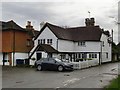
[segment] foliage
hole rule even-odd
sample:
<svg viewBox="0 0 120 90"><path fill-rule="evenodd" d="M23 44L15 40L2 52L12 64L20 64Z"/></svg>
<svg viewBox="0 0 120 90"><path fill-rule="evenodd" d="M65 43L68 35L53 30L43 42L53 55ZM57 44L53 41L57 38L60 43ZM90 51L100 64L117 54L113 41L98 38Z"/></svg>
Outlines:
<svg viewBox="0 0 120 90"><path fill-rule="evenodd" d="M118 78L115 79L111 81L110 86L109 84L106 88L106 90L120 90L120 76L119 74Z"/></svg>

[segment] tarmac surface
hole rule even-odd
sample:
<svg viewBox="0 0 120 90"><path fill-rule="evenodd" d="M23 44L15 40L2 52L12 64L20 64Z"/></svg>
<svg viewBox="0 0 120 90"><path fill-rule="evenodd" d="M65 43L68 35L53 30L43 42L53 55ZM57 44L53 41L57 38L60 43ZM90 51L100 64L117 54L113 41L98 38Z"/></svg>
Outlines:
<svg viewBox="0 0 120 90"><path fill-rule="evenodd" d="M36 69L35 68L31 68L15 67L6 67L6 66L2 68L2 88L54 88L56 90L62 88L102 88L109 84L112 79L117 77L120 70L120 62L115 62L117 63L102 64L104 65L89 68L80 70L75 70L71 72L69 71L62 72L52 71L36 71Z"/></svg>

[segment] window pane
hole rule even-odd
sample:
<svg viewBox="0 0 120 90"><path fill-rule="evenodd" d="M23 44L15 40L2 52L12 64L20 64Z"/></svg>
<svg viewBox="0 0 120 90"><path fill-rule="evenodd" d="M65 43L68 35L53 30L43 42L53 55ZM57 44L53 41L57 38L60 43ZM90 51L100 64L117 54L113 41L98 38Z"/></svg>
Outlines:
<svg viewBox="0 0 120 90"><path fill-rule="evenodd" d="M97 54L95 54L95 58L97 58Z"/></svg>
<svg viewBox="0 0 120 90"><path fill-rule="evenodd" d="M106 53L106 58L108 58L108 53Z"/></svg>
<svg viewBox="0 0 120 90"><path fill-rule="evenodd" d="M45 44L45 39L43 39L43 44Z"/></svg>
<svg viewBox="0 0 120 90"><path fill-rule="evenodd" d="M81 58L81 54L80 53L78 57Z"/></svg>
<svg viewBox="0 0 120 90"><path fill-rule="evenodd" d="M94 58L94 54L92 54L92 58Z"/></svg>
<svg viewBox="0 0 120 90"><path fill-rule="evenodd" d="M78 42L78 46L85 46L85 42Z"/></svg>
<svg viewBox="0 0 120 90"><path fill-rule="evenodd" d="M49 44L49 39L47 39L47 44Z"/></svg>
<svg viewBox="0 0 120 90"><path fill-rule="evenodd" d="M52 39L50 39L50 44L52 44Z"/></svg>
<svg viewBox="0 0 120 90"><path fill-rule="evenodd" d="M92 56L93 55L89 54L89 58L92 58Z"/></svg>
<svg viewBox="0 0 120 90"><path fill-rule="evenodd" d="M42 44L42 39L40 39L40 44Z"/></svg>
<svg viewBox="0 0 120 90"><path fill-rule="evenodd" d="M82 54L82 58L84 58L84 54Z"/></svg>
<svg viewBox="0 0 120 90"><path fill-rule="evenodd" d="M40 44L40 40L38 40L38 44Z"/></svg>

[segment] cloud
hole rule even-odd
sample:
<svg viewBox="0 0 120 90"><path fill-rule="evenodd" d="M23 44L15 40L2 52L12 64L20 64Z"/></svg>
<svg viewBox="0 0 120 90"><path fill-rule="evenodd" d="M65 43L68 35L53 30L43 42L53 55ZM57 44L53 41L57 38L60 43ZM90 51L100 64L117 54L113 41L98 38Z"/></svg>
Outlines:
<svg viewBox="0 0 120 90"><path fill-rule="evenodd" d="M32 21L35 28L35 29L39 30L40 22L45 21L58 25L63 26L67 25L68 26L81 26L85 25L84 20L85 18L89 17L88 11L92 12L91 13L91 17L95 17L96 23L96 24L102 26L100 27L108 30L115 29L115 33L116 31L117 33L117 26L114 22L115 20L116 19L108 17L111 16L117 18L117 7L116 2L113 1L115 0L105 0L103 1L93 0L87 1L89 0L62 0L64 1L57 2L53 1L53 2L32 2L3 2L2 5L2 19L3 21L7 21L11 19L13 19L15 22L19 24L23 27L25 26L26 21L30 20L31 21ZM114 34L118 35L116 33Z"/></svg>

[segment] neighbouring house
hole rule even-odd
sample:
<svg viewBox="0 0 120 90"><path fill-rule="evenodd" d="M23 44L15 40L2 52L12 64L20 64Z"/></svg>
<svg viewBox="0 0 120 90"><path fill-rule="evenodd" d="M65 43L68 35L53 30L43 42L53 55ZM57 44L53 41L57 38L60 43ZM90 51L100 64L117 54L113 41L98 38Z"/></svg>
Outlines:
<svg viewBox="0 0 120 90"><path fill-rule="evenodd" d="M1 40L0 47L0 62L2 65L6 65L15 66L16 64L16 60L20 59L24 59L28 58L28 55L30 51L34 46L34 41L32 40L38 32L39 31L34 30L33 26L31 26L31 22L29 20L27 23L26 28L23 28L21 27L12 20L7 22L0 21L0 28L1 26L0 30L1 28L0 33Z"/></svg>
<svg viewBox="0 0 120 90"><path fill-rule="evenodd" d="M112 60L113 62L118 61L120 60L120 43L117 44L117 45L114 43L112 43Z"/></svg>
<svg viewBox="0 0 120 90"><path fill-rule="evenodd" d="M118 60L118 49L117 45L113 42L112 45L112 61L114 62Z"/></svg>
<svg viewBox="0 0 120 90"><path fill-rule="evenodd" d="M120 62L120 41L117 45L118 51L118 59Z"/></svg>
<svg viewBox="0 0 120 90"><path fill-rule="evenodd" d="M42 26L40 31L38 35L36 36L34 40L35 40L35 45L33 49L31 50L29 56L30 54L29 59L35 58L37 60L41 59L39 58L52 57L56 57L62 59L69 60L75 62L79 59L84 59L82 60L91 59L95 59L99 60L99 64L106 62L110 62L111 60L111 39L110 35L108 31L105 31L98 26L95 26L95 22L94 18L88 18L84 20L86 21L85 22L86 26L78 27L62 27L48 23L46 23Z"/></svg>

